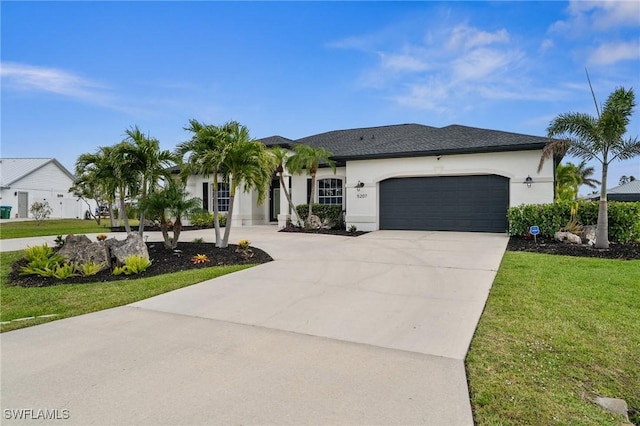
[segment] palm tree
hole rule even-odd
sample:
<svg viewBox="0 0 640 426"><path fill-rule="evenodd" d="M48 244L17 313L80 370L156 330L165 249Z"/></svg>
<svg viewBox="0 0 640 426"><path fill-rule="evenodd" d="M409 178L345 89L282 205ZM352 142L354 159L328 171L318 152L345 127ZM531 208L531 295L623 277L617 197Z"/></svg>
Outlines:
<svg viewBox="0 0 640 426"><path fill-rule="evenodd" d="M245 193L255 189L257 193L257 201L260 205L265 199L271 179L274 163L273 158L262 143L251 138L247 127L234 121L225 124L221 129L225 137L227 148L219 170L225 181L229 183L229 209L227 215L227 221L221 247L227 247L231 228L235 196L238 188L243 185Z"/></svg>
<svg viewBox="0 0 640 426"><path fill-rule="evenodd" d="M595 172L594 167L588 166L586 165L586 161L582 160L576 167L577 174L580 176L582 185L586 185L592 188L596 188L601 182L598 180L591 177Z"/></svg>
<svg viewBox="0 0 640 426"><path fill-rule="evenodd" d="M182 228L182 217L187 216L199 208L201 204L201 200L197 198L189 198L183 182L179 182L172 178L163 188L153 191L146 197L140 201L141 208L145 210L150 218L159 222L164 241L165 248L176 249ZM170 238L168 232L168 223L170 218L174 218L173 225L173 238Z"/></svg>
<svg viewBox="0 0 640 426"><path fill-rule="evenodd" d="M313 212L312 207L315 196L315 189L316 177L319 166L323 163L331 167L335 174L336 168L335 162L331 160L332 153L320 147L316 148L302 144L298 144L293 147L294 154L287 159L286 166L290 173L301 174L303 169L306 169L307 173L311 178L311 191L308 206L308 220L311 216Z"/></svg>
<svg viewBox="0 0 640 426"><path fill-rule="evenodd" d="M556 191L555 200L576 200L578 193L578 189L583 182L582 178L578 172L578 167L571 163L567 163L566 165L560 164L557 166L555 175L555 193Z"/></svg>
<svg viewBox="0 0 640 426"><path fill-rule="evenodd" d="M145 134L136 126L125 131L126 137L121 146L125 160L122 165L126 167L137 176L138 185L136 186L139 191L140 200L144 200L147 196L157 188L160 179L167 181L172 178L171 173L169 168L175 164L177 160L175 155L167 150L160 150L159 141ZM144 231L145 213L145 209L140 208L140 221L139 232L142 237Z"/></svg>
<svg viewBox="0 0 640 426"><path fill-rule="evenodd" d="M212 175L213 179L212 191L213 195L214 225L216 246L220 247L221 241L218 202L218 188L219 172L223 161L229 148L224 135L220 128L216 126L205 124L194 119L191 119L188 126L183 129L192 133L191 140L178 144L176 150L176 154L183 159L184 164L181 173L184 181L191 175L198 174L206 178Z"/></svg>
<svg viewBox="0 0 640 426"><path fill-rule="evenodd" d="M284 179L284 175L285 165L288 158L288 151L284 149L279 146L274 146L269 150L274 159L275 163L276 171L279 177L280 185L288 202L290 210L291 210L293 215L295 215L298 225L302 226L301 220L293 203L291 197Z"/></svg>
<svg viewBox="0 0 640 426"><path fill-rule="evenodd" d="M541 162L555 154L564 152L587 161L594 159L598 160L602 166L601 186L595 248L609 248L608 228L607 195L606 191L608 166L612 161L628 159L640 154L640 142L636 137L623 139L635 105L634 93L632 89L617 88L608 98L601 111L595 99L595 95L589 82L597 113L596 117L583 113L569 113L561 114L552 120L547 130L548 138L562 137L563 140L551 141L545 148L542 155Z"/></svg>

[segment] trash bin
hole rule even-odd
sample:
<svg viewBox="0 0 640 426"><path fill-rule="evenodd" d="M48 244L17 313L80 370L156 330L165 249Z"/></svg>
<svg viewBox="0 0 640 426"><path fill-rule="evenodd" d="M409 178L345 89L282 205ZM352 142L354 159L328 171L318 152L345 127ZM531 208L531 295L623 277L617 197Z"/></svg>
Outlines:
<svg viewBox="0 0 640 426"><path fill-rule="evenodd" d="M0 218L3 219L10 219L10 217L12 206L0 206Z"/></svg>

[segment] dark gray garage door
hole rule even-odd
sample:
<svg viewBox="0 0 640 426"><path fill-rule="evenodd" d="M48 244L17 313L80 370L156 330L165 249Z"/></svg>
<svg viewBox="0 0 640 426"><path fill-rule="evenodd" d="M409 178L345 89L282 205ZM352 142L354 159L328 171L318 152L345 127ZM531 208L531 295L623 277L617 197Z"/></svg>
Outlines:
<svg viewBox="0 0 640 426"><path fill-rule="evenodd" d="M509 179L501 176L493 175L479 175L477 176L450 176L403 178L393 178L380 182L380 229L395 230L424 230L502 232L508 229L506 215L509 202Z"/></svg>

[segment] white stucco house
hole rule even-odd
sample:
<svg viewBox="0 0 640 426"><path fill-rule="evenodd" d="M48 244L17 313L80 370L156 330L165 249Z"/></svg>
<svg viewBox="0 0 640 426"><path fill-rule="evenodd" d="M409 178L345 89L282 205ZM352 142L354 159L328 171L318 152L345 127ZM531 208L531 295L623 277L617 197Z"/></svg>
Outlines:
<svg viewBox="0 0 640 426"><path fill-rule="evenodd" d="M524 203L553 203L553 163L547 161L542 170L537 172L538 161L548 138L455 125L438 128L417 124L402 124L385 126L331 131L295 140L276 136L260 139L265 145L289 148L299 143L330 150L338 166L335 174L328 166L318 171L314 203L337 204L344 208L347 227L355 225L358 230L371 231L380 229L503 232L508 229L506 209ZM276 223L281 227L285 225L290 212L285 197L281 197L278 178L274 176L268 201L258 206L255 193L240 192L236 197L232 222L234 226ZM203 199L203 207L212 212L211 177L193 176L188 179L188 192ZM287 175L294 205L306 203L310 192L310 177L303 175ZM221 194L221 211L227 211L228 191L223 187Z"/></svg>
<svg viewBox="0 0 640 426"><path fill-rule="evenodd" d="M31 216L30 207L35 202L47 202L52 210L51 218L82 218L87 207L84 202L73 196L69 191L74 182L75 178L63 165L53 158L1 158L0 163L0 206L11 206L11 218L27 218Z"/></svg>

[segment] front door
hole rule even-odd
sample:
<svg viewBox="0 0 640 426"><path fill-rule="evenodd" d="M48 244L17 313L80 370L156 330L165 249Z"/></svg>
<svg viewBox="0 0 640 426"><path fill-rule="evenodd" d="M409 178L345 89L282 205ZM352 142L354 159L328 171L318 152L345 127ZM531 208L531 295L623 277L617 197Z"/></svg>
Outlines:
<svg viewBox="0 0 640 426"><path fill-rule="evenodd" d="M269 218L270 222L277 222L280 211L280 183L279 179L273 179L271 185L270 189L269 202Z"/></svg>
<svg viewBox="0 0 640 426"><path fill-rule="evenodd" d="M27 218L28 216L28 192L18 192L18 217L23 218Z"/></svg>

